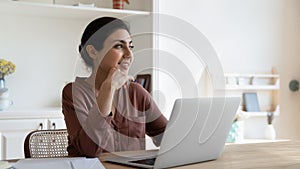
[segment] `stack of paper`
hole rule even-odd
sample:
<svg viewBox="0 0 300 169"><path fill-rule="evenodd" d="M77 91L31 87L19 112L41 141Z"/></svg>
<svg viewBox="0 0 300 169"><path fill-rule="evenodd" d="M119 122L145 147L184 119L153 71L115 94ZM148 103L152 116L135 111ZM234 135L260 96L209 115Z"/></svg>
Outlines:
<svg viewBox="0 0 300 169"><path fill-rule="evenodd" d="M11 164L10 164L6 161L0 161L0 169L8 169L12 167Z"/></svg>
<svg viewBox="0 0 300 169"><path fill-rule="evenodd" d="M83 168L90 169L104 169L104 167L98 158L32 158L28 159L20 160L15 164L13 165L15 169L42 169L40 168L47 169L85 169Z"/></svg>

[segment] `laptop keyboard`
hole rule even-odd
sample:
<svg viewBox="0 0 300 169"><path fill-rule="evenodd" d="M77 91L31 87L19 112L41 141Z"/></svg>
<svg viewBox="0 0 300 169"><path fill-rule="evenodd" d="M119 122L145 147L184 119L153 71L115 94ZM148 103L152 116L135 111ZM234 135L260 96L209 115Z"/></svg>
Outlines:
<svg viewBox="0 0 300 169"><path fill-rule="evenodd" d="M131 163L135 163L147 165L154 165L156 158L151 158L149 159L144 159L140 160L130 161Z"/></svg>

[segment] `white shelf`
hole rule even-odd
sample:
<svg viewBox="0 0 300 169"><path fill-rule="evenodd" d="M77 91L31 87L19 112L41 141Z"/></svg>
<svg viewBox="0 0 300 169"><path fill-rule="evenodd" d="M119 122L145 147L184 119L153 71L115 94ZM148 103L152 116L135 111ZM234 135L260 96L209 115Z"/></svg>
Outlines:
<svg viewBox="0 0 300 169"><path fill-rule="evenodd" d="M63 116L62 110L61 107L50 107L31 109L33 108L23 108L13 107L13 106L5 110L0 111L0 120L17 119L26 119L30 118L31 119L44 117L42 118L62 118Z"/></svg>
<svg viewBox="0 0 300 169"><path fill-rule="evenodd" d="M261 112L244 112L247 117L267 117L267 113L269 112L265 112L263 111ZM273 115L278 116L279 116L279 112L275 112L277 111L273 112L276 113Z"/></svg>
<svg viewBox="0 0 300 169"><path fill-rule="evenodd" d="M75 6L69 5L51 4L39 3L27 2L7 0L1 0L0 3L1 8L1 12L12 14L17 14L28 15L48 17L72 18L81 19L86 19L95 18L101 16L111 16L120 18L123 17L133 15L147 15L151 13L146 11L126 10L112 9L108 8L86 7Z"/></svg>
<svg viewBox="0 0 300 169"><path fill-rule="evenodd" d="M242 110L238 110L244 113L243 114L247 117L267 117L267 113L269 112L273 112L274 114L274 116L279 116L280 114L280 105L277 105L275 109L275 110L266 111L252 112L247 112Z"/></svg>
<svg viewBox="0 0 300 169"><path fill-rule="evenodd" d="M278 85L226 85L226 88L224 89L231 90L279 90L280 88L280 86Z"/></svg>
<svg viewBox="0 0 300 169"><path fill-rule="evenodd" d="M257 78L279 78L279 75L277 74L233 74L227 73L223 76L228 77L241 77L252 78L250 77Z"/></svg>
<svg viewBox="0 0 300 169"><path fill-rule="evenodd" d="M280 85L279 74L225 74L226 82L226 89L229 90L278 90L280 89Z"/></svg>

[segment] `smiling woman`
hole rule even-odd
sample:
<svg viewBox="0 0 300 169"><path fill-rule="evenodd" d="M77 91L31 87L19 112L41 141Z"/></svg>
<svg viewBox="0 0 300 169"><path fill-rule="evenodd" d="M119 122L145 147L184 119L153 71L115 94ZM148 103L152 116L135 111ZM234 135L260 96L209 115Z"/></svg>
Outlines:
<svg viewBox="0 0 300 169"><path fill-rule="evenodd" d="M70 156L83 156L92 157L99 156L102 152L111 151L138 150L145 149L145 133L152 138L154 144L159 145L167 123L167 121L160 111L150 95L142 86L137 83L133 83L133 77L128 75L128 71L133 61L133 55L132 50L134 46L131 38L128 25L123 21L119 19L108 17L103 17L92 21L86 28L83 34L79 48L80 54L87 65L91 67L92 71L90 77L81 78L77 77L75 81L66 85L63 90L62 97L62 105L69 136L69 141L68 152Z"/></svg>

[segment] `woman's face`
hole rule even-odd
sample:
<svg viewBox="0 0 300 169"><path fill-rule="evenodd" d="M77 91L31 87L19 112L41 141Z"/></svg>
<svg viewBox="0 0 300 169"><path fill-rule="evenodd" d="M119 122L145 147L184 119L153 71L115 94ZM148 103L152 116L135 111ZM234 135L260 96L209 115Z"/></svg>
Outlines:
<svg viewBox="0 0 300 169"><path fill-rule="evenodd" d="M98 68L107 73L111 68L117 68L121 71L127 74L132 63L133 59L132 49L133 47L131 38L129 33L124 29L119 29L114 32L104 41L103 48L100 52L99 50L99 55L104 55L104 57L98 56L99 59L97 63L101 63L100 64Z"/></svg>

